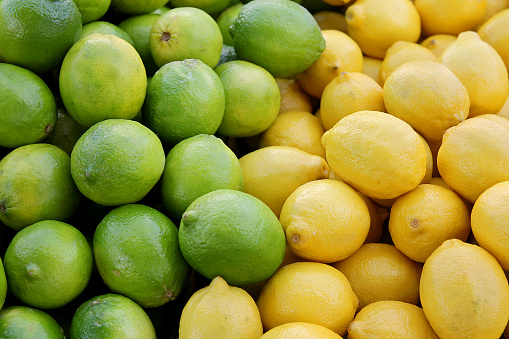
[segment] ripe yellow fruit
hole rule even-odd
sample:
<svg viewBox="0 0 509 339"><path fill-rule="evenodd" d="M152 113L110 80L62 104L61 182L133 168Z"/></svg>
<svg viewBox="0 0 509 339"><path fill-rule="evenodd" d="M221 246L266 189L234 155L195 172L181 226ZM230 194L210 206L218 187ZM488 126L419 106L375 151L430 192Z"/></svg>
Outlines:
<svg viewBox="0 0 509 339"><path fill-rule="evenodd" d="M297 262L283 267L276 271L267 281L263 287L257 302L264 328L267 331L282 324L296 322L306 322L321 325L341 335L346 332L348 325L353 319L359 303L346 277L338 270L326 264L314 262Z"/></svg>
<svg viewBox="0 0 509 339"><path fill-rule="evenodd" d="M321 30L337 30L342 32L347 33L347 27L346 20L344 15L338 12L328 10L324 10L314 13L313 15Z"/></svg>
<svg viewBox="0 0 509 339"><path fill-rule="evenodd" d="M382 87L368 75L358 72L343 72L328 84L323 92L320 102L320 108L322 123L326 130L330 129L340 120L348 115L362 110L385 111Z"/></svg>
<svg viewBox="0 0 509 339"><path fill-rule="evenodd" d="M509 119L509 95L504 105L499 111L497 114L498 115Z"/></svg>
<svg viewBox="0 0 509 339"><path fill-rule="evenodd" d="M435 34L423 40L420 44L428 49L438 58L439 58L442 53L451 43L455 41L457 37L453 35L447 34Z"/></svg>
<svg viewBox="0 0 509 339"><path fill-rule="evenodd" d="M434 163L433 154L430 147L428 142L421 136L420 136L423 143L425 147L426 155L426 172L420 184L424 184L429 183L433 175L433 169Z"/></svg>
<svg viewBox="0 0 509 339"><path fill-rule="evenodd" d="M364 56L363 59L363 70L362 72L367 75L374 79L380 86L383 86L383 82L380 80L380 76L379 75L382 64L382 60L381 59Z"/></svg>
<svg viewBox="0 0 509 339"><path fill-rule="evenodd" d="M504 272L495 258L479 246L466 243L456 239L452 239L444 242L428 259L423 267L420 285L420 292L422 307L431 326L440 338L474 338L485 339L490 338L499 339L509 319L509 285Z"/></svg>
<svg viewBox="0 0 509 339"><path fill-rule="evenodd" d="M357 42L365 55L377 58L384 58L387 49L395 42L400 40L412 42L417 42L420 36L421 30L421 20L413 2L406 0L357 0L353 5L349 6L345 13L348 34Z"/></svg>
<svg viewBox="0 0 509 339"><path fill-rule="evenodd" d="M323 30L322 34L325 40L326 46L318 59L308 68L304 72L297 74L297 79L304 90L311 95L315 97L321 97L324 88L335 78L344 71L353 72L361 72L363 60L362 52L358 44L350 37L346 33L336 30Z"/></svg>
<svg viewBox="0 0 509 339"><path fill-rule="evenodd" d="M300 322L295 322L291 323L287 323L276 327L266 332L260 339L330 339L341 339L341 336L327 328L326 327L315 324Z"/></svg>
<svg viewBox="0 0 509 339"><path fill-rule="evenodd" d="M389 217L389 209L385 207L378 205L370 198L361 193L357 192L365 202L367 207L370 215L370 226L368 234L365 239L364 243L375 243L379 242L382 236L384 229L386 219ZM331 175L333 172L331 170ZM328 177L331 178L331 176Z"/></svg>
<svg viewBox="0 0 509 339"><path fill-rule="evenodd" d="M415 304L419 303L419 282L423 265L410 259L401 252L393 245L381 243L369 243L361 246L356 252L345 259L331 265L341 271L346 277L350 283L354 292L360 301L359 310L372 303L383 300L395 300Z"/></svg>
<svg viewBox="0 0 509 339"><path fill-rule="evenodd" d="M421 182L426 173L426 152L425 147L419 135L404 121L389 114L375 111L361 111L349 115L342 119L330 130L325 133L322 139L326 152L327 159L330 166L342 180L358 191L372 198L383 199L392 199L412 190Z"/></svg>
<svg viewBox="0 0 509 339"><path fill-rule="evenodd" d="M307 93L303 91L300 85L296 80L292 79L276 78L276 81L279 89L281 100L279 113L282 113L292 111L303 111L312 113L312 105L309 97Z"/></svg>
<svg viewBox="0 0 509 339"><path fill-rule="evenodd" d="M286 234L287 243L291 250L298 256L308 260L325 263L329 263L345 259L358 250L364 242L370 227L370 216L369 211L364 201L356 191L346 184L337 180L323 179L305 183L294 191L285 202L281 211L280 222Z"/></svg>
<svg viewBox="0 0 509 339"><path fill-rule="evenodd" d="M509 38L509 8L496 14L487 21L479 28L478 33L482 40L486 42L492 46L497 52L501 57L505 64L506 68L509 68L509 44L507 43Z"/></svg>
<svg viewBox="0 0 509 339"><path fill-rule="evenodd" d="M488 20L495 15L500 12L508 8L509 8L509 0L487 0L486 6L486 10L484 14L483 18L479 23L477 27L477 30Z"/></svg>
<svg viewBox="0 0 509 339"><path fill-rule="evenodd" d="M450 189L438 185L428 184L421 184L414 190L396 199L391 209L389 220L389 230L395 246L408 257L413 260L424 263L429 256L446 240L454 238L466 241L470 232L470 212L460 196Z"/></svg>

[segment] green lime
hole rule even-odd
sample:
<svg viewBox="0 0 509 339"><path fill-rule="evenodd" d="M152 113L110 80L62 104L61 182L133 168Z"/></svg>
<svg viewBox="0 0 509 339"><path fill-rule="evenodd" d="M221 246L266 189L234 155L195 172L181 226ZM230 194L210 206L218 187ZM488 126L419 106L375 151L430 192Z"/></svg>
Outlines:
<svg viewBox="0 0 509 339"><path fill-rule="evenodd" d="M0 310L0 338L7 339L16 339L20 338L27 339L66 339L62 329L55 319L45 312L34 308L23 306L11 306Z"/></svg>
<svg viewBox="0 0 509 339"><path fill-rule="evenodd" d="M69 48L77 41L81 30L81 16L78 8L72 0L1 0L0 5L0 58L6 62L18 65L38 73L47 72L57 67L62 61Z"/></svg>
<svg viewBox="0 0 509 339"><path fill-rule="evenodd" d="M165 13L171 9L167 6L163 6L149 13L150 14L155 14L160 15Z"/></svg>
<svg viewBox="0 0 509 339"><path fill-rule="evenodd" d="M181 61L187 59L199 59L212 68L216 66L220 58L223 41L221 33L217 24L213 18L203 10L192 7L173 8L160 16L151 29L149 41L150 49L155 62L160 67L167 63L174 61Z"/></svg>
<svg viewBox="0 0 509 339"><path fill-rule="evenodd" d="M178 237L182 253L187 262L199 273L209 279L220 276L230 285L241 286L251 285L266 279L273 274L282 262L286 246L286 239L280 222L270 208L258 199L244 192L228 189L221 189L206 194L198 198L187 208L181 220Z"/></svg>
<svg viewBox="0 0 509 339"><path fill-rule="evenodd" d="M64 306L77 297L85 288L90 280L93 264L92 249L83 234L73 226L59 221L51 220L46 220L38 222L23 229L16 234L7 248L4 259L4 263L9 289L19 300L31 306L44 309L50 309Z"/></svg>
<svg viewBox="0 0 509 339"><path fill-rule="evenodd" d="M89 36L93 34L109 34L114 35L124 40L133 46L135 44L129 34L119 27L109 22L103 21L95 21L84 25L81 32L80 39Z"/></svg>
<svg viewBox="0 0 509 339"><path fill-rule="evenodd" d="M45 140L46 143L52 144L57 146L66 152L70 156L73 148L75 144L81 135L85 132L87 128L79 124L66 112L64 108L59 108L57 112L57 118L52 131Z"/></svg>
<svg viewBox="0 0 509 339"><path fill-rule="evenodd" d="M81 14L82 21L83 25L97 20L101 18L108 10L111 4L111 0L73 0L77 6Z"/></svg>
<svg viewBox="0 0 509 339"><path fill-rule="evenodd" d="M163 143L175 144L187 138L200 134L214 134L220 125L225 111L225 96L222 83L217 74L208 66L198 59L188 59L183 61L175 61L164 65L153 76L148 86L146 97L142 112L142 117L144 124L157 134Z"/></svg>
<svg viewBox="0 0 509 339"><path fill-rule="evenodd" d="M216 20L221 32L223 39L223 45L233 46L233 40L230 34L230 27L235 21L239 13L243 6L243 4L242 3L229 7L220 14Z"/></svg>
<svg viewBox="0 0 509 339"><path fill-rule="evenodd" d="M190 271L189 266L182 256L177 239L178 229L164 214L150 207L138 204L128 204L116 208L109 212L96 228L93 240L93 253L98 270L104 282L112 291L129 297L145 308L158 307L177 297L182 291L187 283Z"/></svg>
<svg viewBox="0 0 509 339"><path fill-rule="evenodd" d="M231 137L248 137L256 135L267 129L274 121L279 113L280 105L280 95L279 88L275 79L271 74L261 67L249 62L239 60L223 63L214 69L222 81L225 92L226 106L223 119L217 131L220 135Z"/></svg>
<svg viewBox="0 0 509 339"><path fill-rule="evenodd" d="M31 71L22 67L5 63L0 63L0 113L0 146L14 148L23 145L39 142L45 139L52 130L57 117L57 109L54 97L50 89L42 79Z"/></svg>
<svg viewBox="0 0 509 339"><path fill-rule="evenodd" d="M79 306L74 315L71 324L70 337L74 339L90 338L99 339L105 339L113 338L117 339L130 338L156 339L156 334L152 322L142 307L130 299L121 295L109 293L92 298Z"/></svg>
<svg viewBox="0 0 509 339"><path fill-rule="evenodd" d="M218 189L224 189L243 190L243 176L239 161L234 153L224 143L221 139L211 135L198 135L182 141L170 150L167 156L165 168L161 180L161 192L163 205L173 220L180 220L183 214L190 204L200 196Z"/></svg>
<svg viewBox="0 0 509 339"><path fill-rule="evenodd" d="M36 222L49 219L65 221L73 214L79 203L81 196L71 176L70 169L70 156L57 146L46 144L31 144L16 148L3 158L0 162L0 220L6 225L15 230L19 230Z"/></svg>
<svg viewBox="0 0 509 339"><path fill-rule="evenodd" d="M234 47L233 46L223 45L220 59L217 66L216 67L224 63L231 61L237 60L237 58Z"/></svg>
<svg viewBox="0 0 509 339"><path fill-rule="evenodd" d="M165 162L165 154L159 138L148 128L136 121L121 119L108 119L92 126L82 135L75 145L71 154L71 174L79 190L88 198L101 205L114 206L136 202L143 198L154 186L162 175Z"/></svg>
<svg viewBox="0 0 509 339"><path fill-rule="evenodd" d="M62 100L69 114L79 123L88 127L102 120L118 118L127 119L133 119L141 108L145 98L147 78L143 62L134 47L123 39L113 35L94 34L78 41L69 51L63 61L59 77L59 84Z"/></svg>
<svg viewBox="0 0 509 339"><path fill-rule="evenodd" d="M156 10L165 5L169 0L142 0L144 1L136 0L111 0L111 7L116 10L122 13L127 14L133 15L146 14Z"/></svg>
<svg viewBox="0 0 509 339"><path fill-rule="evenodd" d="M154 61L150 51L149 40L150 32L155 21L159 18L159 14L141 14L143 15L132 16L124 20L117 25L119 27L129 34L133 41L133 45L138 52L144 64L148 76L152 76L158 69L158 67Z"/></svg>
<svg viewBox="0 0 509 339"><path fill-rule="evenodd" d="M319 26L311 14L302 6L291 0L255 0L244 5L240 11L235 22L231 27L230 32L233 38L234 46L239 59L252 62L264 68L276 77L281 78L291 77L309 68L320 56L325 47L325 42Z"/></svg>
<svg viewBox="0 0 509 339"><path fill-rule="evenodd" d="M181 7L191 7L198 8L204 11L212 16L215 16L225 10L229 5L230 0L170 0L169 4L174 8Z"/></svg>
<svg viewBox="0 0 509 339"><path fill-rule="evenodd" d="M6 298L8 288L7 283L4 267L1 258L0 261L0 308L1 310L3 306Z"/></svg>

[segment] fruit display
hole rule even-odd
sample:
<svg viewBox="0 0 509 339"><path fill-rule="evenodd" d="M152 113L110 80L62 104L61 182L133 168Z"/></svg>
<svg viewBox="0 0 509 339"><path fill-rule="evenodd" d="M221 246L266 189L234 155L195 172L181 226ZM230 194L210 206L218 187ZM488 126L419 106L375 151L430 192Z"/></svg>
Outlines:
<svg viewBox="0 0 509 339"><path fill-rule="evenodd" d="M0 0L0 338L142 339L383 339L387 338L460 339L509 339L509 0Z"/></svg>

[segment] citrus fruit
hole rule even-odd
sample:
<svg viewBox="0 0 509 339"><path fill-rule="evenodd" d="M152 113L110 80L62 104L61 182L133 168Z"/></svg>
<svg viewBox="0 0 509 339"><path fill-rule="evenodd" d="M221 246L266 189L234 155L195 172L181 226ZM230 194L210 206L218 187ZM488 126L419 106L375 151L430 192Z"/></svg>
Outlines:
<svg viewBox="0 0 509 339"><path fill-rule="evenodd" d="M383 61L381 59L369 57L367 56L363 56L363 68L362 73L366 74L367 75L374 79L380 86L383 86L383 83L380 78L380 71L382 64Z"/></svg>
<svg viewBox="0 0 509 339"><path fill-rule="evenodd" d="M62 61L67 52L79 37L81 30L81 16L78 8L72 0L2 0L0 4L0 57L4 62L18 65L37 73L43 73L55 69Z"/></svg>
<svg viewBox="0 0 509 339"><path fill-rule="evenodd" d="M114 35L124 40L133 46L133 41L129 34L128 34L122 29L116 25L106 21L95 21L90 23L83 25L81 32L80 39L95 34L109 34Z"/></svg>
<svg viewBox="0 0 509 339"><path fill-rule="evenodd" d="M52 130L57 117L57 109L54 97L50 89L42 79L32 72L22 67L5 63L0 63L0 87L2 90L0 93L0 110L2 114L0 118L0 146L13 148L28 144L39 142L45 139Z"/></svg>
<svg viewBox="0 0 509 339"><path fill-rule="evenodd" d="M180 224L178 238L182 253L187 262L198 272L209 279L220 276L230 285L244 286L256 283L265 279L272 275L282 262L285 250L285 236L279 221L272 211L260 200L248 194L236 190L226 189L219 189L201 196L191 203L183 215Z"/></svg>
<svg viewBox="0 0 509 339"><path fill-rule="evenodd" d="M160 138L162 142L174 145L183 140L199 134L214 134L221 124L225 110L225 92L220 78L209 66L197 59L187 59L183 61L176 61L165 64L153 76L147 88L146 99L142 111L143 122L148 127Z"/></svg>
<svg viewBox="0 0 509 339"><path fill-rule="evenodd" d="M378 301L367 306L358 312L352 323L348 326L348 339L378 338L417 338L436 339L440 338L434 332L427 319L422 309L416 305L400 301Z"/></svg>
<svg viewBox="0 0 509 339"><path fill-rule="evenodd" d="M383 206L376 204L373 199L370 198L361 193L357 192L361 197L364 201L368 209L370 217L370 226L369 231L363 244L370 243L375 243L380 242L385 226L385 222L389 216L389 209Z"/></svg>
<svg viewBox="0 0 509 339"><path fill-rule="evenodd" d="M326 161L322 157L310 154L297 148L288 146L269 146L254 151L242 156L239 160L242 170L244 181L244 192L252 195L263 201L274 213L278 218L285 201L292 192L304 183L319 179L325 179L328 175L329 167Z"/></svg>
<svg viewBox="0 0 509 339"><path fill-rule="evenodd" d="M217 64L219 60L223 43L221 32L217 24L213 18L203 10L192 7L183 7L179 8L174 8L163 14L156 20L150 32L149 43L150 50L154 60L158 67L172 61L181 61L187 59L198 59L205 63L209 67L214 68Z"/></svg>
<svg viewBox="0 0 509 339"><path fill-rule="evenodd" d="M427 319L438 336L442 338L452 337L489 338L499 338L504 330L509 318L509 286L504 272L495 258L479 246L466 243L457 239L447 240L428 258L423 267L420 285L420 294L422 306Z"/></svg>
<svg viewBox="0 0 509 339"><path fill-rule="evenodd" d="M383 91L381 86L369 76L363 73L357 72L341 72L341 74L330 82L325 88L321 97L320 104L321 119L325 130L329 130L340 120L348 115L362 110L385 111L385 106L383 98Z"/></svg>
<svg viewBox="0 0 509 339"><path fill-rule="evenodd" d="M238 159L231 149L226 146L222 140L212 135L198 135L184 140L171 149L166 158L165 166L161 180L161 196L163 205L170 216L175 220L180 221L182 215L191 203L200 196L218 189L226 189L243 190L243 181L242 170Z"/></svg>
<svg viewBox="0 0 509 339"><path fill-rule="evenodd" d="M222 277L218 276L211 281L210 285L203 288L195 292L187 302L181 314L179 330L179 338L183 339L190 338L197 338L212 337L228 339L235 339L240 338L251 339L259 339L263 332L263 328L258 309L254 300L247 292L240 288L233 286L229 286Z"/></svg>
<svg viewBox="0 0 509 339"><path fill-rule="evenodd" d="M280 108L280 95L278 86L273 76L263 68L247 61L237 60L222 64L215 68L215 72L219 75L225 91L225 109L223 119L217 131L218 134L230 137L246 137L253 136L262 132L268 128L273 122L277 116Z"/></svg>
<svg viewBox="0 0 509 339"><path fill-rule="evenodd" d="M328 10L324 10L313 13L313 17L317 22L321 30L337 30L342 32L347 33L347 28L346 19L344 14L337 12Z"/></svg>
<svg viewBox="0 0 509 339"><path fill-rule="evenodd" d="M0 336L5 339L15 339L19 338L34 339L38 338L45 339L65 339L64 331L62 329L55 319L45 312L35 308L23 306L9 306L11 307L3 308L0 312Z"/></svg>
<svg viewBox="0 0 509 339"><path fill-rule="evenodd" d="M72 215L78 206L81 196L71 176L70 169L70 158L65 152L56 146L48 144L31 144L22 146L13 150L0 161L0 220L6 225L17 231L36 222L49 219L65 221Z"/></svg>
<svg viewBox="0 0 509 339"><path fill-rule="evenodd" d="M505 104L504 105L497 114L498 115L504 117L504 118L509 119L509 95L507 100Z"/></svg>
<svg viewBox="0 0 509 339"><path fill-rule="evenodd" d="M216 16L223 11L228 8L230 4L230 0L170 0L169 5L174 8L183 7L191 7L200 9L212 16Z"/></svg>
<svg viewBox="0 0 509 339"><path fill-rule="evenodd" d="M229 28L235 21L241 8L243 7L243 3L238 3L238 4L231 6L227 8L217 17L216 21L221 32L223 39L223 45L233 46L233 39L230 34Z"/></svg>
<svg viewBox="0 0 509 339"><path fill-rule="evenodd" d="M220 58L218 63L216 67L224 63L231 61L237 60L237 57L233 46L231 46L223 44L223 45Z"/></svg>
<svg viewBox="0 0 509 339"><path fill-rule="evenodd" d="M427 158L424 144L419 135L404 121L389 114L375 111L359 111L343 118L331 129L325 133L322 139L326 152L328 164L341 179L358 191L372 198L383 199L392 199L412 190L421 182L426 173Z"/></svg>
<svg viewBox="0 0 509 339"><path fill-rule="evenodd" d="M249 61L262 67L268 71L275 77L285 78L293 76L307 69L318 59L325 48L325 41L317 23L311 14L304 7L290 0L257 0L248 3L242 7L235 22L230 29L235 49L239 59Z"/></svg>
<svg viewBox="0 0 509 339"><path fill-rule="evenodd" d="M311 323L297 322L292 323L287 323L273 328L265 333L260 339L307 339L311 338L316 339L341 339L341 336L329 329L323 326Z"/></svg>
<svg viewBox="0 0 509 339"><path fill-rule="evenodd" d="M281 211L280 222L286 234L287 243L293 253L307 260L325 263L330 263L345 259L350 256L361 247L368 233L370 225L370 217L368 208L358 193L345 183L336 180L324 179L306 183L297 188L286 200Z"/></svg>
<svg viewBox="0 0 509 339"><path fill-rule="evenodd" d="M70 156L75 144L81 135L85 132L87 128L82 125L78 124L67 112L64 108L58 108L57 113L57 118L55 123L51 132L44 141L47 143L57 146L66 152Z"/></svg>
<svg viewBox="0 0 509 339"><path fill-rule="evenodd" d="M70 337L75 338L138 338L155 339L156 335L154 327L149 317L142 307L127 297L117 294L110 293L94 297L79 306L73 316L70 329Z"/></svg>
<svg viewBox="0 0 509 339"><path fill-rule="evenodd" d="M161 177L165 162L165 154L161 143L157 136L146 127L135 121L120 119L109 119L91 126L78 140L71 154L71 174L79 190L87 197L97 203L104 205L113 206L136 202L143 198L153 187Z"/></svg>
<svg viewBox="0 0 509 339"><path fill-rule="evenodd" d="M9 290L20 300L30 306L45 309L50 309L64 306L77 297L85 288L90 280L93 264L92 250L83 234L76 228L63 222L52 220L44 220L31 225L16 233L5 252L4 264Z"/></svg>
<svg viewBox="0 0 509 339"><path fill-rule="evenodd" d="M478 24L476 28L477 31L485 22L498 13L504 10L509 8L509 1L507 0L487 0L486 3L486 10L484 14L483 18Z"/></svg>
<svg viewBox="0 0 509 339"><path fill-rule="evenodd" d="M365 55L377 58L384 58L386 51L391 45L397 41L417 42L420 36L421 30L421 20L413 2L406 0L358 0L346 9L345 15L347 24L347 31L349 36L355 40Z"/></svg>
<svg viewBox="0 0 509 339"><path fill-rule="evenodd" d="M472 232L479 245L492 254L498 261L504 270L509 270L509 257L508 252L509 224L507 223L505 203L509 198L509 182L505 181L492 186L482 193L476 201L473 207L471 216L472 220Z"/></svg>
<svg viewBox="0 0 509 339"><path fill-rule="evenodd" d="M1 258L0 260L0 309L3 307L6 297L8 289L6 277L4 268Z"/></svg>
<svg viewBox="0 0 509 339"><path fill-rule="evenodd" d="M471 117L483 114L496 113L502 108L507 98L509 90L508 72L502 59L495 49L481 39L477 33L469 31L461 33L456 40L447 47L439 58L440 62L451 70L456 75L466 88L470 99L470 108L469 117Z"/></svg>
<svg viewBox="0 0 509 339"><path fill-rule="evenodd" d="M415 60L407 62L393 72L387 79L384 85L383 94L386 109L388 113L405 121L410 125L427 140L434 141L440 141L445 131L449 128L458 124L466 119L469 113L470 103L468 91L456 75L445 66L433 61L425 60Z"/></svg>
<svg viewBox="0 0 509 339"><path fill-rule="evenodd" d="M509 49L506 43L509 37L509 18L509 8L496 14L483 24L477 31L482 40L486 42L492 46L497 52L500 56L504 62L506 68L509 68Z"/></svg>
<svg viewBox="0 0 509 339"><path fill-rule="evenodd" d="M294 111L302 111L312 113L313 109L309 95L303 90L298 81L293 79L275 78L279 89L280 95L281 100L279 113Z"/></svg>
<svg viewBox="0 0 509 339"><path fill-rule="evenodd" d="M82 23L84 25L91 22L95 21L99 19L105 15L109 8L112 0L73 0L78 8L81 15Z"/></svg>
<svg viewBox="0 0 509 339"><path fill-rule="evenodd" d="M417 305L419 301L419 282L423 265L410 259L401 252L393 245L382 243L369 243L361 246L355 253L340 261L331 265L336 268L344 274L350 283L352 288L360 303L359 310L377 301L388 300L395 300Z"/></svg>
<svg viewBox="0 0 509 339"><path fill-rule="evenodd" d="M321 97L324 89L328 84L343 72L361 72L363 62L362 51L355 41L343 32L335 30L322 30L322 35L326 42L326 46L318 59L309 67L304 71L300 73L296 76L303 89L308 93L316 97Z"/></svg>
<svg viewBox="0 0 509 339"><path fill-rule="evenodd" d="M442 53L451 43L455 41L457 37L455 35L445 34L436 34L428 37L419 43L428 49L438 58L439 58Z"/></svg>
<svg viewBox="0 0 509 339"><path fill-rule="evenodd" d="M264 285L257 301L263 325L266 331L286 323L301 322L311 323L323 326L341 335L346 332L348 325L353 319L359 303L347 279L340 271L326 264L314 262L297 262L282 267L271 276Z"/></svg>
<svg viewBox="0 0 509 339"><path fill-rule="evenodd" d="M168 0L146 0L142 1L134 0L111 0L111 7L117 11L122 13L131 15L146 14L154 11L162 7L168 3Z"/></svg>

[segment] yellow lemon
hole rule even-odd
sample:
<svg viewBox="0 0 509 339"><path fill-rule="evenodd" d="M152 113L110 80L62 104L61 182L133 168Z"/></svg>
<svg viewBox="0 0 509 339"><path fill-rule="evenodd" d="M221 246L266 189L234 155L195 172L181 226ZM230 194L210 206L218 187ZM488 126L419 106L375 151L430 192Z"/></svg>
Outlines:
<svg viewBox="0 0 509 339"><path fill-rule="evenodd" d="M325 10L314 13L313 16L317 22L321 30L337 30L342 32L347 33L347 27L346 20L345 16L341 13L333 11L328 10Z"/></svg>
<svg viewBox="0 0 509 339"><path fill-rule="evenodd" d="M451 43L442 54L439 60L442 64L449 68L459 79L467 89L470 100L470 108L469 117L483 114L496 113L503 107L509 93L509 88L508 73L506 68L502 59L495 49L481 39L477 33L469 31L461 33L455 42Z"/></svg>
<svg viewBox="0 0 509 339"><path fill-rule="evenodd" d="M361 49L354 40L345 33L337 30L323 30L322 34L325 40L326 46L318 59L308 68L303 72L296 76L303 89L308 93L316 97L321 97L323 91L326 86L343 71L356 72L361 72L363 60Z"/></svg>
<svg viewBox="0 0 509 339"><path fill-rule="evenodd" d="M454 238L466 241L470 231L470 214L467 207L458 194L447 188L438 185L428 184L421 184L414 190L396 199L391 209L389 220L389 230L395 246L412 260L423 262L446 240Z"/></svg>
<svg viewBox="0 0 509 339"><path fill-rule="evenodd" d="M298 148L311 154L325 158L325 150L321 142L321 138L325 130L320 119L309 112L297 111L292 112L288 112L278 115L272 125L262 133L259 143L259 148L270 146L290 146Z"/></svg>
<svg viewBox="0 0 509 339"><path fill-rule="evenodd" d="M359 310L372 303L383 300L395 300L415 304L419 303L419 282L423 265L408 258L393 245L381 243L372 243L362 245L356 252L345 259L331 265L341 271L347 278L360 302Z"/></svg>
<svg viewBox="0 0 509 339"><path fill-rule="evenodd" d="M417 42L420 36L421 30L421 20L413 2L406 0L357 0L353 5L349 6L345 13L348 34L357 42L365 55L378 58L384 58L387 49L395 42L400 40L412 42Z"/></svg>
<svg viewBox="0 0 509 339"><path fill-rule="evenodd" d="M457 239L452 239L444 242L427 260L423 267L420 285L420 292L422 307L427 318L437 335L441 338L499 338L502 334L509 319L509 287L507 279L497 260L485 250L476 245L469 244Z"/></svg>
<svg viewBox="0 0 509 339"><path fill-rule="evenodd" d="M312 181L304 184L294 191L285 202L281 211L280 222L286 234L287 244L296 255L305 259L325 263L329 263L345 259L359 249L366 239L370 226L370 215L366 204L356 191L346 184L337 180L325 179Z"/></svg>
<svg viewBox="0 0 509 339"><path fill-rule="evenodd" d="M266 332L260 339L341 339L341 336L327 328L323 326L315 324L310 323L298 322L288 323L276 327Z"/></svg>
<svg viewBox="0 0 509 339"><path fill-rule="evenodd" d="M385 222L389 216L389 209L385 207L377 205L372 199L368 197L361 193L357 192L365 202L367 207L370 215L370 226L368 234L365 239L364 243L375 243L379 242L382 236L384 229ZM331 175L333 172L331 170Z"/></svg>
<svg viewBox="0 0 509 339"><path fill-rule="evenodd" d="M312 107L310 99L307 93L303 91L300 85L296 80L292 79L276 78L276 81L279 89L280 95L280 106L279 113L282 113L292 111L299 111L312 112Z"/></svg>
<svg viewBox="0 0 509 339"><path fill-rule="evenodd" d="M423 40L420 44L428 49L438 58L439 58L442 53L450 44L456 40L456 36L448 34L435 34Z"/></svg>
<svg viewBox="0 0 509 339"><path fill-rule="evenodd" d="M435 0L415 0L414 2L422 21L422 33L426 36L442 33L456 35L464 31L473 30L483 18L486 8L487 0L451 0L447 1Z"/></svg>
<svg viewBox="0 0 509 339"><path fill-rule="evenodd" d="M368 75L358 72L343 72L328 84L324 91L320 101L320 108L322 123L326 130L330 129L340 120L348 115L362 110L385 111L382 87Z"/></svg>
<svg viewBox="0 0 509 339"><path fill-rule="evenodd" d="M431 327L422 309L415 305L399 301L380 301L369 305L361 310L356 316L353 322L348 326L348 339L385 338L409 338L438 339L438 337Z"/></svg>
<svg viewBox="0 0 509 339"><path fill-rule="evenodd" d="M188 338L203 338L207 337L222 338L227 339L248 338L258 339L263 333L263 329L259 312L255 302L249 294L241 288L233 286L229 286L223 278L218 276L212 280L209 286L203 288L197 291L190 297L182 311L179 328L179 338L183 339Z"/></svg>
<svg viewBox="0 0 509 339"><path fill-rule="evenodd" d="M244 182L244 192L254 196L264 202L279 217L282 208L285 201L292 192L304 183L319 179L323 179L327 177L329 168L328 164L322 157L310 154L297 148L288 146L268 146L249 153L239 159L243 174Z"/></svg>
<svg viewBox="0 0 509 339"><path fill-rule="evenodd" d="M504 105L497 114L498 115L509 119L509 95Z"/></svg>
<svg viewBox="0 0 509 339"><path fill-rule="evenodd" d="M415 188L422 180L426 173L426 152L425 147L419 135L404 121L386 113L371 111L361 111L349 115L341 120L330 130L326 132L322 138L322 142L325 146L327 159L330 166L343 181L362 193L372 198L385 199L395 198Z"/></svg>
<svg viewBox="0 0 509 339"><path fill-rule="evenodd" d="M492 17L487 21L479 28L478 33L482 40L486 42L492 46L497 52L501 57L505 64L506 68L509 68L509 48L508 44L509 34L509 8L498 13Z"/></svg>
<svg viewBox="0 0 509 339"><path fill-rule="evenodd" d="M352 289L350 284L344 274L329 265L315 262L297 262L285 266L276 271L267 281L263 287L257 302L264 328L267 331L285 323L300 322L312 323L323 326L341 335L345 333L348 325L353 319L359 302Z"/></svg>
<svg viewBox="0 0 509 339"><path fill-rule="evenodd" d="M469 96L466 88L453 72L443 65L436 62L425 60L414 60L403 64L389 76L384 86L383 94L387 112L405 121L410 125L427 140L434 141L440 141L445 131L449 128L458 124L468 117L470 105Z"/></svg>
<svg viewBox="0 0 509 339"><path fill-rule="evenodd" d="M487 0L486 5L486 11L485 11L483 19L478 23L477 29L479 29L485 22L498 13L508 8L509 8L509 0Z"/></svg>
<svg viewBox="0 0 509 339"><path fill-rule="evenodd" d="M434 163L433 154L429 145L427 141L421 136L420 136L423 143L425 147L426 155L426 172L421 182L421 184L429 183L433 175L433 169Z"/></svg>
<svg viewBox="0 0 509 339"><path fill-rule="evenodd" d="M369 56L363 56L363 70L362 72L367 75L374 79L380 86L383 86L383 82L380 79L379 73L382 66L382 60L377 58L367 57Z"/></svg>

